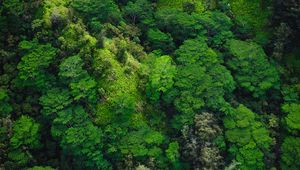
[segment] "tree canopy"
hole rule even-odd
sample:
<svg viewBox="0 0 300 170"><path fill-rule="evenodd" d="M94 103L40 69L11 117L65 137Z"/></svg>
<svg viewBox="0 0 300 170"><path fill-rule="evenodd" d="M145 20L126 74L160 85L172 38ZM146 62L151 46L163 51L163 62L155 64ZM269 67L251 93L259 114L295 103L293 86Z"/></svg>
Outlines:
<svg viewBox="0 0 300 170"><path fill-rule="evenodd" d="M107 170L186 170L191 169L208 170L266 170L296 170L300 169L299 161L300 117L300 73L299 18L300 0L120 0L1 0L0 5L0 169L13 170L17 169L42 170L62 169Z"/></svg>

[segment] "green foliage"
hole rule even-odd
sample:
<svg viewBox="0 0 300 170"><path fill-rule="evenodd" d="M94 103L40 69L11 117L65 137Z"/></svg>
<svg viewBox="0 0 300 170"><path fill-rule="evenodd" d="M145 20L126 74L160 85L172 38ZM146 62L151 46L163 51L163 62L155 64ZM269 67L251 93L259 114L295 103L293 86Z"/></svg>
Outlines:
<svg viewBox="0 0 300 170"><path fill-rule="evenodd" d="M282 89L282 94L285 102L288 103L295 103L299 101L299 97L297 93L297 86L293 85L295 86L283 86Z"/></svg>
<svg viewBox="0 0 300 170"><path fill-rule="evenodd" d="M2 2L4 7L8 9L9 9L9 11L13 14L18 15L22 15L24 12L24 5L25 5L23 1L24 0L5 0Z"/></svg>
<svg viewBox="0 0 300 170"><path fill-rule="evenodd" d="M269 132L262 123L257 120L255 113L254 113L243 105L239 105L232 114L228 115L224 118L224 125L227 130L225 131L226 138L231 144L229 151L240 164L241 162L240 169L264 169L264 152L269 150L272 140L269 136Z"/></svg>
<svg viewBox="0 0 300 170"><path fill-rule="evenodd" d="M220 109L226 105L227 103L224 98L225 94L233 91L235 87L235 83L229 71L225 67L221 65L222 60L218 58L216 52L209 48L205 42L201 40L186 40L175 53L177 57L176 60L180 65L178 66L177 73L175 80L175 91L172 93L178 94L174 101L175 106L179 111L183 113L180 117L175 117L176 123L179 128L181 126L176 122L179 121L184 124L186 123L191 124L193 118L196 112L203 108L204 106L215 109Z"/></svg>
<svg viewBox="0 0 300 170"><path fill-rule="evenodd" d="M84 64L80 56L76 55L67 58L63 60L59 67L60 69L59 75L62 77L70 79L75 79L75 80L80 78L81 77L86 76L84 75L88 73L87 72L83 70L83 64Z"/></svg>
<svg viewBox="0 0 300 170"><path fill-rule="evenodd" d="M68 8L67 8L69 1L70 0L45 0L44 2L43 9L43 13L42 20L40 20L38 19L33 22L37 24L37 25L34 26L34 28L38 28L36 26L40 25L38 23L42 21L44 26L47 28L56 28L60 26L65 26L68 22L71 15L70 9Z"/></svg>
<svg viewBox="0 0 300 170"><path fill-rule="evenodd" d="M15 163L19 165L24 165L30 161L30 159L31 155L25 152L21 152L23 151L19 149L18 150L14 150L9 152L7 155L7 157Z"/></svg>
<svg viewBox="0 0 300 170"><path fill-rule="evenodd" d="M156 30L152 29L149 29L147 33L148 40L152 49L159 49L167 53L173 51L175 47L172 37L168 34L164 33L157 29Z"/></svg>
<svg viewBox="0 0 300 170"><path fill-rule="evenodd" d="M92 50L95 48L97 41L95 38L88 34L89 33L85 30L85 26L80 22L76 22L78 23L71 23L66 26L62 32L60 37L58 37L59 42L61 43L61 47L60 47L66 54L73 55L77 55L79 51L80 56L89 56Z"/></svg>
<svg viewBox="0 0 300 170"><path fill-rule="evenodd" d="M7 90L5 89L0 88L0 114L1 112L0 117L6 117L9 113L13 111L13 109L9 102L9 97L7 93Z"/></svg>
<svg viewBox="0 0 300 170"><path fill-rule="evenodd" d="M180 155L179 150L179 146L178 142L171 142L169 145L167 150L166 151L167 158L173 163L176 163L174 162L178 161L178 159Z"/></svg>
<svg viewBox="0 0 300 170"><path fill-rule="evenodd" d="M40 129L40 125L33 120L33 119L28 116L24 116L22 115L14 124L12 128L12 135L10 139L10 144L11 150L8 154L8 157L15 162L21 165L23 165L27 163L32 157L29 151L29 150L38 148L41 146L40 139L40 135L39 131Z"/></svg>
<svg viewBox="0 0 300 170"><path fill-rule="evenodd" d="M41 96L39 100L41 105L43 106L42 113L49 116L54 113L56 113L61 110L63 109L71 103L72 101L70 97L70 92L67 90L63 89L59 89L55 88L56 89L52 89L48 90L46 94L42 96Z"/></svg>
<svg viewBox="0 0 300 170"><path fill-rule="evenodd" d="M187 67L183 66L179 66L178 69L178 73L175 79L175 86L179 93L178 97L175 99L174 103L176 107L179 111L183 113L181 116L176 119L184 124L186 123L190 124L192 123L195 112L202 108L205 104L205 102L203 98L206 88L211 84L211 78L207 75L206 75L204 71L206 71L198 64L191 64ZM173 123L178 125L175 126L179 126L179 122Z"/></svg>
<svg viewBox="0 0 300 170"><path fill-rule="evenodd" d="M288 130L293 133L298 132L300 131L300 104L292 103L290 104L286 104L282 106L282 108L283 112L287 113L287 117L286 115L285 120Z"/></svg>
<svg viewBox="0 0 300 170"><path fill-rule="evenodd" d="M262 43L264 43L269 36L267 31L265 31L266 27L267 26L269 17L272 11L267 7L271 4L269 0L264 1L258 0L227 0L224 2L226 2L231 5L230 6L232 12L235 19L242 28L244 30L240 30L244 33L250 33L255 34L256 38L256 40Z"/></svg>
<svg viewBox="0 0 300 170"><path fill-rule="evenodd" d="M34 149L34 148L38 148L41 144L40 143L40 136L39 131L40 125L37 123L31 118L27 116L22 116L14 123L13 130L13 134L10 140L11 147L14 149L22 148L23 146Z"/></svg>
<svg viewBox="0 0 300 170"><path fill-rule="evenodd" d="M284 170L295 170L299 169L300 165L300 164L298 160L300 159L300 139L299 137L295 137L289 136L285 138L281 147L281 154L282 152L281 161L281 169Z"/></svg>
<svg viewBox="0 0 300 170"><path fill-rule="evenodd" d="M210 44L215 47L221 48L224 43L229 39L230 39L234 36L231 30L233 26L233 23L230 18L223 13L221 12L216 11L212 12L206 12L202 14L197 14L199 15L194 14L197 21L201 23L208 31L208 36L209 44Z"/></svg>
<svg viewBox="0 0 300 170"><path fill-rule="evenodd" d="M70 106L61 111L58 112L57 115L53 121L53 125L51 128L51 132L53 137L60 138L64 137L63 135L66 130L68 129L68 125L72 125L73 124L79 126L84 126L85 124L88 120L88 116L85 111L81 106Z"/></svg>
<svg viewBox="0 0 300 170"><path fill-rule="evenodd" d="M78 100L82 98L86 98L90 101L95 101L96 99L96 90L95 92L96 83L94 79L90 77L85 77L87 78L82 79L78 82L73 82L70 84L71 92L74 97L74 100Z"/></svg>
<svg viewBox="0 0 300 170"><path fill-rule="evenodd" d="M137 103L141 98L137 88L138 86L138 81L136 73L140 66L138 62L130 54L126 52L127 59L124 61L126 66L124 66L118 61L113 53L107 49L102 49L96 52L96 56L94 60L94 68L100 73L99 84L101 86L98 90L100 94L105 101L99 105L98 104L99 109L96 114L97 115L96 122L100 123L104 123L102 117L112 119L107 121L116 121L127 122L130 115L134 113L136 109ZM128 68L133 68L132 72L128 74ZM114 44L107 44L107 48L109 47L113 47Z"/></svg>
<svg viewBox="0 0 300 170"><path fill-rule="evenodd" d="M120 18L120 12L117 5L115 4L113 0L87 0L89 1L83 0L74 0L72 3L72 7L87 19L91 18L95 18L99 19L104 22L111 21L118 21Z"/></svg>
<svg viewBox="0 0 300 170"><path fill-rule="evenodd" d="M87 71L83 69L83 64L84 64L81 58L77 55L76 56L72 56L65 59L63 61L59 66L60 70L59 75L63 78L67 78L70 82L69 86L71 90L71 94L73 95L74 99L74 100L78 100L82 98L86 98L88 101L95 102L96 98L96 91L95 86L96 88L96 83L94 79L88 75Z"/></svg>
<svg viewBox="0 0 300 170"><path fill-rule="evenodd" d="M189 3L194 6L194 10L192 11L198 12L200 13L204 11L204 9L205 9L203 4L202 1L185 0L158 0L158 1L157 5L159 10L168 9L172 9L181 10L181 11L185 9L184 6L185 3Z"/></svg>
<svg viewBox="0 0 300 170"><path fill-rule="evenodd" d="M84 160L87 167L91 169L110 169L110 166L108 162L103 158L101 150L101 130L98 128L89 123L85 126L81 127L74 127L70 128L65 131L64 136L61 142L61 144L63 148L66 152L70 151L76 156L80 157L80 159L82 159L81 157L84 156Z"/></svg>
<svg viewBox="0 0 300 170"><path fill-rule="evenodd" d="M211 94L206 96L213 96L214 91L218 93L215 97L219 96L222 97L227 93L231 93L235 88L235 83L232 77L230 72L222 65L222 60L213 49L209 48L206 43L201 40L186 40L175 53L177 57L176 60L179 64L186 65L187 67L191 64L196 63L200 65L205 69L206 74L210 76L212 80L213 85L209 86ZM215 102L220 100L216 100L214 97ZM209 101L209 97L208 98Z"/></svg>
<svg viewBox="0 0 300 170"><path fill-rule="evenodd" d="M173 86L174 82L174 79L176 75L176 68L172 63L172 58L169 56L163 56L156 58L153 64L152 69L147 86L147 95L154 101L158 101L163 93L170 91Z"/></svg>
<svg viewBox="0 0 300 170"><path fill-rule="evenodd" d="M49 43L44 45L39 43L35 41L22 41L19 45L20 49L25 52L24 53L23 57L22 57L20 62L17 67L19 70L18 78L23 81L25 82L32 83L38 85L45 86L46 82L48 78L45 76L47 75L46 70L56 57L57 49L53 47Z"/></svg>
<svg viewBox="0 0 300 170"><path fill-rule="evenodd" d="M31 170L72 169L102 170L119 169L129 170L136 169L236 169L247 170L280 169L299 169L299 101L300 85L298 75L298 60L299 10L300 3L296 0L274 1L266 0L108 0L1 0L0 5L0 164L0 169L27 169ZM274 35L270 42L270 35Z"/></svg>
<svg viewBox="0 0 300 170"><path fill-rule="evenodd" d="M110 169L110 165L103 157L101 149L102 149L102 131L91 123L89 119L88 115L85 111L81 106L73 106L68 108L57 113L57 117L53 121L53 125L51 131L52 135L60 139L61 143L60 143L65 153L71 153L78 159L84 162L85 166L91 169ZM81 166L79 162L80 167Z"/></svg>
<svg viewBox="0 0 300 170"><path fill-rule="evenodd" d="M129 133L121 139L119 147L121 151L121 153L126 154L134 154L132 155L136 157L140 157L147 156L157 158L162 154L162 150L159 147L160 143L161 145L162 143L165 138L161 133L153 130L148 127L143 127L138 130L134 131L133 131Z"/></svg>
<svg viewBox="0 0 300 170"><path fill-rule="evenodd" d="M153 8L151 4L150 4L148 0L136 0L135 2L129 1L123 10L124 16L124 17L132 23L137 24L135 23L151 24L153 21Z"/></svg>
<svg viewBox="0 0 300 170"><path fill-rule="evenodd" d="M48 166L35 166L33 167L25 169L27 170L54 170L52 167Z"/></svg>
<svg viewBox="0 0 300 170"><path fill-rule="evenodd" d="M177 42L181 42L189 38L194 38L198 36L202 35L206 33L204 26L200 23L195 15L190 15L186 13L178 11L179 10L161 10L156 13L155 17L157 24L158 27L161 31L170 33L175 41Z"/></svg>
<svg viewBox="0 0 300 170"><path fill-rule="evenodd" d="M234 71L234 75L235 79L239 85L241 87L252 93L254 97L261 98L265 96L267 90L274 88L277 89L279 88L279 77L278 73L276 69L267 59L267 57L262 48L262 47L252 42L248 42L237 40L231 40L227 42L228 49L232 56L228 62L228 66Z"/></svg>

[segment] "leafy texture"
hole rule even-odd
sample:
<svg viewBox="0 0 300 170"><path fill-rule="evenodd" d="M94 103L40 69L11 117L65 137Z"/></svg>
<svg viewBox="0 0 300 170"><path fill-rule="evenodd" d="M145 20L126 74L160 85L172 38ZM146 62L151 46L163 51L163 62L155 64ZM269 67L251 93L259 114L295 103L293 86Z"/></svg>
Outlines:
<svg viewBox="0 0 300 170"><path fill-rule="evenodd" d="M264 165L263 161L264 157L264 152L269 150L272 140L269 135L268 131L261 122L256 119L257 115L243 105L239 105L235 110L235 113L226 116L224 120L224 125L226 129L225 135L227 140L231 143L229 151L232 155L237 161L241 163L240 168L243 169L264 169Z"/></svg>
<svg viewBox="0 0 300 170"><path fill-rule="evenodd" d="M240 87L244 88L248 91L252 93L254 97L263 97L266 93L266 91L272 88L279 88L279 78L278 73L275 67L271 65L267 59L266 55L261 47L255 43L251 42L246 42L238 40L231 40L227 42L229 51L232 56L229 60L228 65L234 72L234 76Z"/></svg>

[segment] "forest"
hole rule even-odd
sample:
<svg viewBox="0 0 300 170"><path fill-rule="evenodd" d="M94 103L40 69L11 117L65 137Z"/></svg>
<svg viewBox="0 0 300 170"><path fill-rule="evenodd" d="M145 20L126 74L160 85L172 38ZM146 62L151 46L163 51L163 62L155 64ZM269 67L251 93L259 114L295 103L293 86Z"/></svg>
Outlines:
<svg viewBox="0 0 300 170"><path fill-rule="evenodd" d="M0 170L300 170L300 0L0 0Z"/></svg>

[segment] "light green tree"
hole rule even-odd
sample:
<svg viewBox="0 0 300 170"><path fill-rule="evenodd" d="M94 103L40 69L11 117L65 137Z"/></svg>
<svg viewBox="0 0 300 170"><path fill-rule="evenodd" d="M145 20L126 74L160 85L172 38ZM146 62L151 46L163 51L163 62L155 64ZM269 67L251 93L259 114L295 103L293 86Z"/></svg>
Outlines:
<svg viewBox="0 0 300 170"><path fill-rule="evenodd" d="M259 169L264 169L265 165L264 164L264 152L268 152L271 144L272 144L272 140L269 135L269 131L266 128L263 123L258 120L256 114L244 106L240 105L235 109L234 113L228 114L224 119L224 125L226 129L225 134L227 140L230 144L229 152L235 160L242 164L239 166L242 170Z"/></svg>
<svg viewBox="0 0 300 170"><path fill-rule="evenodd" d="M149 81L147 85L147 95L154 101L158 101L163 94L169 91L170 91L173 86L174 82L174 79L176 75L176 66L171 62L173 62L171 57L169 56L162 56L157 58L156 58L154 62L151 67L151 72L149 77Z"/></svg>

